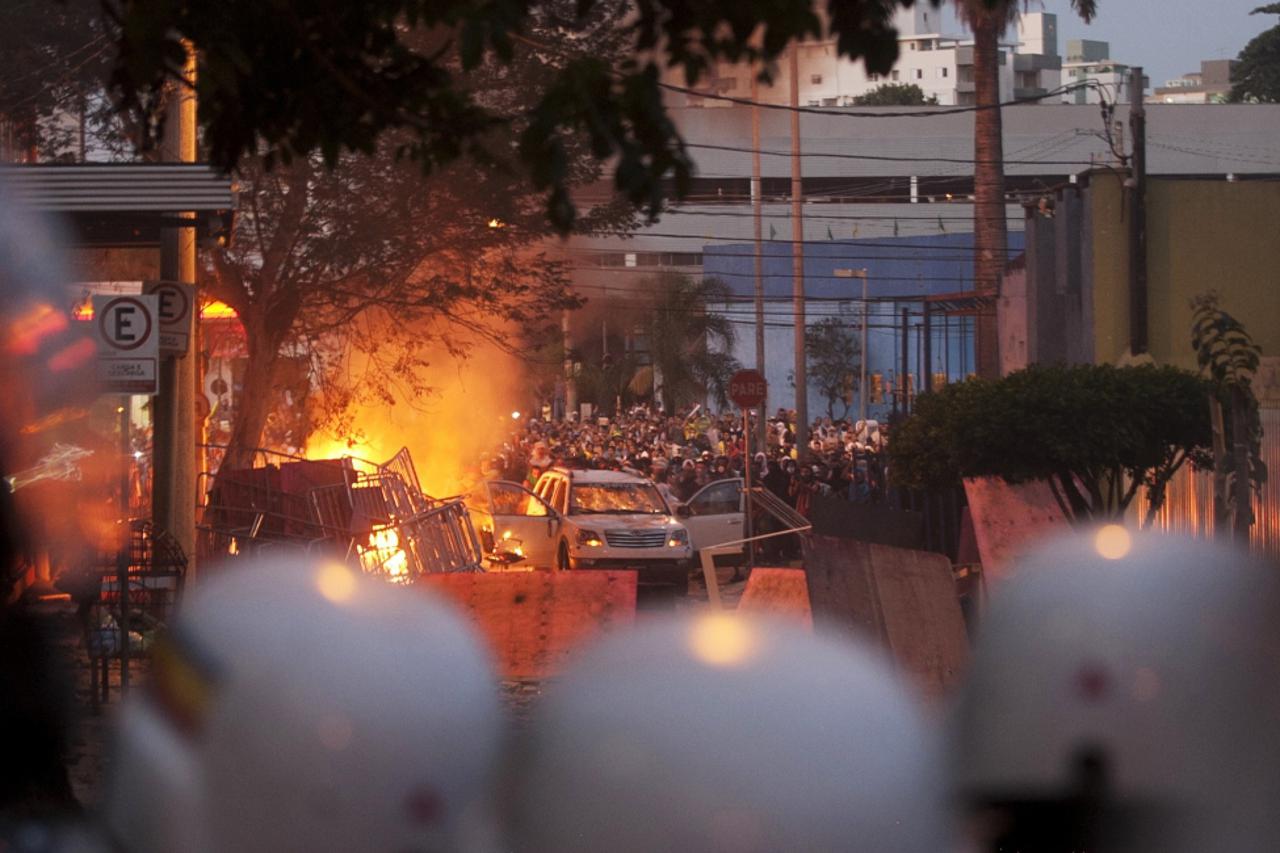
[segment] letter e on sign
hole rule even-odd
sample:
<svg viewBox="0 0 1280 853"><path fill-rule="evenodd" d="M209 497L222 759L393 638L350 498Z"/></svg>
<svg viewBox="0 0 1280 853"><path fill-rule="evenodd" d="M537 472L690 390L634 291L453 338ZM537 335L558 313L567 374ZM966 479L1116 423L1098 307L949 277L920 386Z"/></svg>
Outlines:
<svg viewBox="0 0 1280 853"><path fill-rule="evenodd" d="M98 296L93 296L94 330L98 346L97 371L103 393L134 395L151 395L156 394L159 338L158 299L153 296Z"/></svg>

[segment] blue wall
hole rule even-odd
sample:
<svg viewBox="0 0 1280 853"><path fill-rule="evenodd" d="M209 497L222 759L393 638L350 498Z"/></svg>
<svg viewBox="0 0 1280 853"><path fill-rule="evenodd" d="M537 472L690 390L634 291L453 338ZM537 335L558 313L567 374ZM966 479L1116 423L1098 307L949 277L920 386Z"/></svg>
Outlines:
<svg viewBox="0 0 1280 853"><path fill-rule="evenodd" d="M917 390L924 388L921 371L921 321L924 296L973 291L973 234L966 233L806 243L804 250L807 325L833 315L844 319L856 337L862 314L862 278L837 276L836 270L868 270L868 376L878 373L897 388L901 357L901 315L904 308L909 310L908 366ZM788 380L794 366L791 243L777 240L764 243L764 284L766 304L765 362L770 391L768 410L794 407L795 392ZM729 302L713 308L735 321L737 334L732 353L745 366L755 366L754 303L754 244L710 244L703 248L703 276L722 280L733 291ZM948 317L935 309L932 321L932 372L946 373L949 382L963 378L974 369L973 318ZM827 401L811 386L807 400L810 417L826 415ZM867 406L871 417L885 419L892 407L886 396L884 402ZM1023 250L1023 233L1008 234L1011 258ZM857 414L858 404L856 389L851 414ZM840 415L843 404L837 401L836 414Z"/></svg>

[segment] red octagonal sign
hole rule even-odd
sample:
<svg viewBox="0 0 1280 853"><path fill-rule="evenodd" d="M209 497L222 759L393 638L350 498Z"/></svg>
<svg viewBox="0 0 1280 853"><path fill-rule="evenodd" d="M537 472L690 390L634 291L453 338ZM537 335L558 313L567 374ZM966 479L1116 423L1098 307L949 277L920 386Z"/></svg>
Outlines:
<svg viewBox="0 0 1280 853"><path fill-rule="evenodd" d="M758 406L766 400L767 386L765 378L759 371L752 369L746 369L736 372L731 378L729 384L729 398L741 408L750 408Z"/></svg>

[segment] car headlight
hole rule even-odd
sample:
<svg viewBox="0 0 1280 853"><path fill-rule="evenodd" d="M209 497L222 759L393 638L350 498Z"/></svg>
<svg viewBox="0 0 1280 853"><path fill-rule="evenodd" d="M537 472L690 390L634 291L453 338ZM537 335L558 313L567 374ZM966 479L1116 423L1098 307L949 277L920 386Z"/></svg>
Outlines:
<svg viewBox="0 0 1280 853"><path fill-rule="evenodd" d="M604 544L601 535L595 531L587 529L580 529L577 534L576 540L577 544L588 547L599 547Z"/></svg>
<svg viewBox="0 0 1280 853"><path fill-rule="evenodd" d="M683 528L677 528L670 531L666 544L670 547L679 547L687 545L689 540L688 531Z"/></svg>

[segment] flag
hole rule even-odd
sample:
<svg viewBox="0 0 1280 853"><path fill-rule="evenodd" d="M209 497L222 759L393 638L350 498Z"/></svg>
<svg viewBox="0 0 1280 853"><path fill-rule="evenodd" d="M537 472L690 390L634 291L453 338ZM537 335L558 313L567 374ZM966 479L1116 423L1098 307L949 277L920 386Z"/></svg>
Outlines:
<svg viewBox="0 0 1280 853"><path fill-rule="evenodd" d="M852 237L857 239L859 232L859 225L855 223L852 228Z"/></svg>
<svg viewBox="0 0 1280 853"><path fill-rule="evenodd" d="M946 233L946 229L945 225L941 216L938 216L938 222L939 228L941 233Z"/></svg>
<svg viewBox="0 0 1280 853"><path fill-rule="evenodd" d="M835 240L831 229L829 225L826 232L828 240Z"/></svg>
<svg viewBox="0 0 1280 853"><path fill-rule="evenodd" d="M895 238L899 236L899 224L897 219L895 218L893 222L893 235Z"/></svg>
<svg viewBox="0 0 1280 853"><path fill-rule="evenodd" d="M769 239L771 240L775 239L775 235L776 233L774 225L771 222L769 230Z"/></svg>

